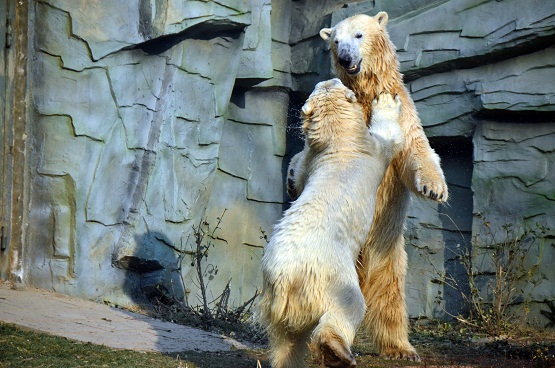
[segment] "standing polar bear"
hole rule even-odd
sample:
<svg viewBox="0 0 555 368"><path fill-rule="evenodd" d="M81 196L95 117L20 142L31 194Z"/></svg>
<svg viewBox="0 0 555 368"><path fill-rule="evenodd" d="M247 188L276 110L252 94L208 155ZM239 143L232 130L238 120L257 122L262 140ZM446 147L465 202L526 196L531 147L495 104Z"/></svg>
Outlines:
<svg viewBox="0 0 555 368"><path fill-rule="evenodd" d="M388 18L387 12L380 12L376 16L356 15L342 21L332 28L323 28L319 34L328 44L331 52L332 68L341 81L354 92L363 109L367 123L372 126L370 118L375 113L372 101L383 91L398 95L402 103L402 110L399 122L405 136L404 145L401 151L393 160L378 190L373 226L359 257L358 277L367 308L364 323L381 355L385 358L419 360L419 356L408 340L408 320L405 302L405 280L407 261L403 235L404 225L411 191L438 202L447 202L448 192L438 156L430 146L422 128L413 102L403 84L395 49L385 29ZM303 190L303 182L306 168L301 164L308 152L307 147L293 158L289 166L287 183L289 196L294 200ZM357 200L364 198L354 198L347 189L344 195Z"/></svg>
<svg viewBox="0 0 555 368"><path fill-rule="evenodd" d="M401 105L399 97L393 98L388 94L382 94L373 104L372 128L368 130L361 106L357 103L354 93L344 86L339 79L318 83L302 109L304 117L303 130L305 135L306 153L301 164L304 168L303 191L278 223L262 258L263 294L260 304L261 323L269 332L272 367L302 367L309 343L318 360L330 367L353 367L357 364L350 350L355 334L364 317L365 301L360 289L356 266L361 247L365 242L372 223L376 192L390 161L402 146L403 134L398 124Z"/></svg>

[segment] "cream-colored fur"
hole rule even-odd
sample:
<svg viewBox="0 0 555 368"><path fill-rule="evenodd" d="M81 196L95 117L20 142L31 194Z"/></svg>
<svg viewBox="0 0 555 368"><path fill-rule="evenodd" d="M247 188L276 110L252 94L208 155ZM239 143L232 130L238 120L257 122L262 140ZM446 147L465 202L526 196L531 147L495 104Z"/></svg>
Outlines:
<svg viewBox="0 0 555 368"><path fill-rule="evenodd" d="M371 130L367 129L361 106L357 102L353 93L337 79L319 83L303 107L306 154L301 161L294 163L295 169L303 168L303 176L298 178L297 185L302 186L303 192L285 213L276 226L262 259L263 293L260 305L261 324L269 331L272 367L303 367L309 341L316 359L329 366L340 367L354 367L356 363L350 351L356 331L364 317L365 302L360 289L356 266L357 259L372 224L376 192L390 161L403 144L403 134L397 122L401 106L400 99L384 93L373 105L376 110Z"/></svg>
<svg viewBox="0 0 555 368"><path fill-rule="evenodd" d="M370 234L360 254L358 271L361 289L366 301L367 308L364 323L381 353L386 358L419 360L419 356L408 340L408 321L405 302L405 280L407 261L403 235L404 224L411 191L427 198L441 202L448 201L448 191L438 156L430 146L422 128L413 102L403 83L394 46L391 42L385 28L388 18L387 12L380 12L376 16L358 15L345 19L332 28L321 29L320 35L329 44L334 72L346 86L354 91L371 128L374 122L369 119L376 113L371 102L382 92L397 94L402 101L402 110L399 122L406 138L402 150L393 160L378 190L374 221ZM305 175L303 165L296 165L288 170L288 191L293 199L302 192L303 188L299 183ZM302 162L307 153L306 148L293 158L292 162Z"/></svg>

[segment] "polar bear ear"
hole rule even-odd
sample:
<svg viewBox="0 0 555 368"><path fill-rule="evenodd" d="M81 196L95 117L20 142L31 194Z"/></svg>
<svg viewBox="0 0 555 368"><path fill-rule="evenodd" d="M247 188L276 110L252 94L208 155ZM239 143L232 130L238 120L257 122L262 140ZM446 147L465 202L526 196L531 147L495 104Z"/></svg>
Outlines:
<svg viewBox="0 0 555 368"><path fill-rule="evenodd" d="M313 108L312 103L311 105L310 101L307 101L302 107L302 111L304 115L308 117L309 116L312 114Z"/></svg>
<svg viewBox="0 0 555 368"><path fill-rule="evenodd" d="M381 11L374 17L378 23L382 28L385 28L386 25L388 20L388 15L386 12L382 11Z"/></svg>
<svg viewBox="0 0 555 368"><path fill-rule="evenodd" d="M303 119L302 130L305 135L307 136L310 125L311 118L310 120L313 110L313 106L310 100L307 100L304 105L303 104L301 111L302 109Z"/></svg>
<svg viewBox="0 0 555 368"><path fill-rule="evenodd" d="M332 28L322 28L319 33L321 37L324 41L329 41L330 37L331 39Z"/></svg>
<svg viewBox="0 0 555 368"><path fill-rule="evenodd" d="M349 102L354 103L358 102L357 101L355 94L352 90L346 90L345 92L345 96Z"/></svg>

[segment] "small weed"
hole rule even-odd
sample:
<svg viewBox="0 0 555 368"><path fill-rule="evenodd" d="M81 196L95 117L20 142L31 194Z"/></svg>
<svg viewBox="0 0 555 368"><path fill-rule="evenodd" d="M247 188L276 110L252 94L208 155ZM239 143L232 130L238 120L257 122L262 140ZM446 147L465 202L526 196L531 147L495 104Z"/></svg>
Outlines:
<svg viewBox="0 0 555 368"><path fill-rule="evenodd" d="M450 316L479 333L483 333L493 337L506 336L517 331L522 324L524 315L528 312L528 297L536 286L542 282L544 276L537 274L540 259L530 267L526 267L525 262L533 245L539 240L540 254L544 243L544 238L549 229L538 224L533 228L516 229L512 224L502 226L502 233L498 234L492 229L491 224L482 217L484 230L481 236L475 238L471 247L465 247L455 257L463 267L467 274L468 285L461 285L459 280L448 272L438 272L440 283L458 292L468 308L468 315L454 315L444 310ZM440 291L435 302L440 304L444 301Z"/></svg>

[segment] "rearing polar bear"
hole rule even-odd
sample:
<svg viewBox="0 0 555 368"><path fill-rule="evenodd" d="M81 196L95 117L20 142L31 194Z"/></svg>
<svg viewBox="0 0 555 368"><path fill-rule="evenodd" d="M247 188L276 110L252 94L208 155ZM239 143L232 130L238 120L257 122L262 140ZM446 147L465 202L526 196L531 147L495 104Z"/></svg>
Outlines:
<svg viewBox="0 0 555 368"><path fill-rule="evenodd" d="M373 225L359 256L357 268L362 292L365 297L367 308L363 324L382 357L390 359L406 359L420 361L419 355L408 340L409 325L405 297L405 281L407 269L407 256L403 234L405 221L412 193L442 203L448 201L448 187L441 167L440 158L431 147L422 127L415 105L403 82L395 49L387 31L388 13L380 12L374 16L359 14L343 20L331 28L321 29L320 35L329 47L333 71L342 82L354 92L363 109L368 125L372 125L371 117L374 113L372 102L384 91L398 95L402 103L402 110L398 121L405 136L403 148L393 159L378 190ZM303 186L296 186L306 175L303 171L303 166L298 164L308 152L306 148L292 158L288 171L288 194L293 199L301 194Z"/></svg>
<svg viewBox="0 0 555 368"><path fill-rule="evenodd" d="M302 109L304 117L303 128L307 153L296 165L302 166L304 175L296 185L303 188L302 193L286 212L275 228L262 260L264 290L260 306L261 322L269 332L272 367L302 367L309 343L318 360L328 366L339 367L353 367L357 364L349 349L365 312L365 301L360 289L356 266L360 250L368 235L373 219L377 189L391 160L403 146L403 134L398 123L401 106L400 97L383 94L374 102L371 129L367 128L362 107L357 103L355 95L337 79L318 83Z"/></svg>

